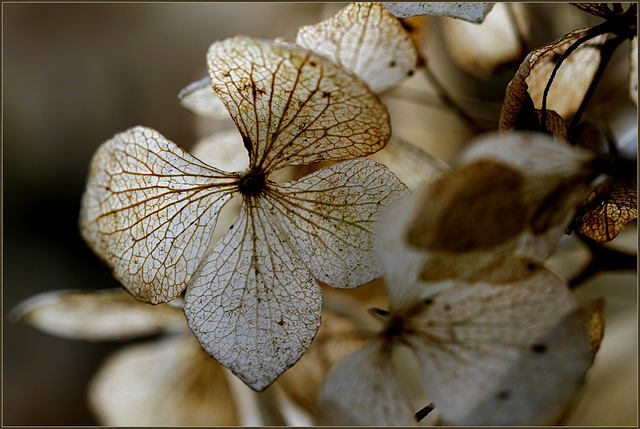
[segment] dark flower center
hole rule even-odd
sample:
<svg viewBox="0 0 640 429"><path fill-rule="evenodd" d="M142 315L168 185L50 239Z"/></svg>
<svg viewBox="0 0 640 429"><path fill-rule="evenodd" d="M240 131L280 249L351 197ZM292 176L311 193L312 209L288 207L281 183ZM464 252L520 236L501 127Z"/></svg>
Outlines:
<svg viewBox="0 0 640 429"><path fill-rule="evenodd" d="M255 197L260 195L264 190L266 186L266 174L260 171L250 170L240 177L239 184L239 192L244 196L248 196Z"/></svg>

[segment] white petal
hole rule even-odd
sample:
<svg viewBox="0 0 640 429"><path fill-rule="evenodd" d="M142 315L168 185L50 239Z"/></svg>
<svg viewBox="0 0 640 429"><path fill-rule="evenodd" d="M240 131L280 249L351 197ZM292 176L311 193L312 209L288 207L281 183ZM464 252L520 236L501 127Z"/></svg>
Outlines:
<svg viewBox="0 0 640 429"><path fill-rule="evenodd" d="M574 389L588 367L585 363L584 356L590 363L591 353L584 318L581 329L567 333L576 349L562 347L556 340L541 343L565 317L576 309L575 300L565 283L541 265L531 265L530 276L513 283L495 284L484 282L470 284L462 282L434 296L425 297L422 306L404 310L407 320L403 328L408 332L407 336L420 361L427 390L441 416L451 424L530 424L534 422L519 419L526 411L504 407L486 422L481 416L483 401L496 401L510 397L512 392L528 392L530 401L542 396L541 390L549 389L548 383L558 386L570 384ZM542 363L548 373L543 384L537 384L541 376L536 369L537 363ZM530 403L540 414L555 403L551 401L543 403ZM559 400L567 396L567 390L561 390L554 397ZM567 372L559 368L575 364L575 371ZM517 370L530 372L520 378L513 375ZM535 352L541 356L538 361L528 361ZM558 353L566 360L565 365L558 365ZM502 269L508 270L512 267L508 262ZM485 414L491 416L491 410Z"/></svg>
<svg viewBox="0 0 640 429"><path fill-rule="evenodd" d="M443 16L461 19L472 22L481 23L492 8L494 3L455 2L437 3L426 2L428 3L382 3L392 14L399 18L404 18L421 15L439 16Z"/></svg>
<svg viewBox="0 0 640 429"><path fill-rule="evenodd" d="M230 119L229 114L224 104L213 90L208 76L192 83L180 91L178 98L182 106L201 116L208 117L215 119Z"/></svg>
<svg viewBox="0 0 640 429"><path fill-rule="evenodd" d="M91 341L105 341L122 340L169 331L188 331L182 309L165 304L154 306L137 301L121 288L112 290L86 291L63 290L39 294L26 300L12 311L11 316L19 320L24 320L41 330L51 334L67 338Z"/></svg>
<svg viewBox="0 0 640 429"><path fill-rule="evenodd" d="M278 230L271 215L262 207L260 197L246 201L239 219L228 234L210 252L187 290L185 301L185 313L189 325L205 350L252 388L259 391L271 384L280 374L293 365L308 348L320 324L321 296L320 286Z"/></svg>
<svg viewBox="0 0 640 429"><path fill-rule="evenodd" d="M116 136L102 145L93 157L80 211L80 228L82 236L90 246L111 268L114 275L132 295L141 300L156 303L169 301L177 296L185 288L206 250L220 210L236 187L237 177L209 167L181 149L155 131L144 127L135 127Z"/></svg>
<svg viewBox="0 0 640 429"><path fill-rule="evenodd" d="M204 352L193 337L189 335L127 348L109 357L89 386L89 399L92 410L97 414L101 424L109 426L228 426L238 424L238 413L222 366Z"/></svg>
<svg viewBox="0 0 640 429"><path fill-rule="evenodd" d="M373 248L374 238L374 226L382 210L406 192L406 187L383 165L367 159L361 159L337 163L319 170L296 181L274 186L268 194L275 217L279 220L293 244L316 278L334 287L343 288L353 288L383 275Z"/></svg>
<svg viewBox="0 0 640 429"><path fill-rule="evenodd" d="M236 129L232 130L222 131L201 139L194 146L191 151L194 156L200 160L216 168L224 171L235 172L246 170L249 164L248 157L246 150L243 146L242 138Z"/></svg>
<svg viewBox="0 0 640 429"><path fill-rule="evenodd" d="M326 160L341 160L365 156L382 148L389 138L390 130L388 111L366 84L358 79L350 72L321 56L295 45L247 38L239 36L214 43L209 49L207 59L212 86L227 107L243 138L244 144L250 154L250 164L266 174L288 165L301 165Z"/></svg>
<svg viewBox="0 0 640 429"><path fill-rule="evenodd" d="M398 84L413 73L417 65L417 53L409 33L404 29L399 20L392 15L379 3L353 3L340 11L329 19L314 25L301 27L296 35L296 43L313 51L326 56L354 73L368 84L374 92L382 92Z"/></svg>
<svg viewBox="0 0 640 429"><path fill-rule="evenodd" d="M382 425L396 425L407 426L416 424L415 413L391 365L390 351L379 339L369 343L363 348L347 358L332 372L321 391L320 402L321 417L319 423L323 425Z"/></svg>

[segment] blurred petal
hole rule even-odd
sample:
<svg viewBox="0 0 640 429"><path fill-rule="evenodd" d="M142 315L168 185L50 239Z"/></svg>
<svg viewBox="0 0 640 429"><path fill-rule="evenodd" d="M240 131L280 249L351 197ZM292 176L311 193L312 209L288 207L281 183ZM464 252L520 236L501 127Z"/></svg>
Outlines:
<svg viewBox="0 0 640 429"><path fill-rule="evenodd" d="M326 56L354 73L369 85L374 92L378 93L395 86L413 73L417 65L418 56L410 35L403 27L397 18L392 15L379 3L352 3L327 20L314 25L301 27L296 35L296 43L313 51Z"/></svg>
<svg viewBox="0 0 640 429"><path fill-rule="evenodd" d="M82 291L63 290L39 294L26 300L13 310L11 314L16 320L23 320L45 332L62 337L90 341L105 341L122 340L169 331L188 331L182 310L167 304L152 306L138 301L121 288L112 290Z"/></svg>
<svg viewBox="0 0 640 429"><path fill-rule="evenodd" d="M370 158L385 165L404 183L411 189L414 190L420 185L433 180L441 174L449 169L448 165L432 156L418 147L397 137L392 135L385 148L370 156Z"/></svg>
<svg viewBox="0 0 640 429"><path fill-rule="evenodd" d="M629 84L630 98L633 103L637 108L638 102L638 65L637 67L638 59L638 37L636 36L631 40L630 45L629 70Z"/></svg>
<svg viewBox="0 0 640 429"><path fill-rule="evenodd" d="M476 23L481 23L494 5L494 3L448 2L434 3L382 3L393 15L399 18L405 18L418 15L445 16L464 20Z"/></svg>
<svg viewBox="0 0 640 429"><path fill-rule="evenodd" d="M512 8L514 14L522 25L528 25L520 4L513 3L509 4L496 3L492 11L481 25L454 19L441 21L443 27L444 37L449 53L457 64L466 71L482 78L486 78L497 68L505 64L521 60L522 50L522 45L514 23L511 18L509 8ZM526 32L529 28L523 28Z"/></svg>
<svg viewBox="0 0 640 429"><path fill-rule="evenodd" d="M214 89L225 104L241 133L245 147L250 152L250 166L267 173L288 165L301 165L326 160L344 160L368 155L384 147L390 135L388 111L366 84L341 67L312 52L295 45L252 39L240 36L213 43L207 54L210 76Z"/></svg>
<svg viewBox="0 0 640 429"><path fill-rule="evenodd" d="M81 204L80 229L82 236L96 254L102 258L112 270L113 274L133 296L143 301L154 303L170 301L182 292L190 280L208 246L219 211L235 190L237 177L208 166L184 151L155 131L144 127L135 127L116 136L102 145L92 159L88 180Z"/></svg>
<svg viewBox="0 0 640 429"><path fill-rule="evenodd" d="M190 327L206 351L253 389L259 391L271 384L280 374L293 365L308 348L320 324L322 296L320 287L300 258L292 249L274 223L270 214L262 205L262 199L254 198L244 205L239 220L207 256L185 294L185 313Z"/></svg>
<svg viewBox="0 0 640 429"><path fill-rule="evenodd" d="M293 245L315 277L331 286L339 288L353 288L380 277L382 273L378 259L373 249L374 235L374 224L378 219L381 211L405 193L407 188L383 165L371 160L361 159L341 162L323 168L296 181L274 186L268 195L274 214L286 232Z"/></svg>
<svg viewBox="0 0 640 429"><path fill-rule="evenodd" d="M324 425L331 425L352 426L356 425L383 426L397 425L404 426L415 425L416 421L414 417L415 411L401 386L391 365L390 350L381 339L367 344L360 350L343 361L331 374L327 380L321 392L320 401L320 415L319 424Z"/></svg>
<svg viewBox="0 0 640 429"><path fill-rule="evenodd" d="M471 284L461 283L425 300L422 310L408 310L415 313L406 323L407 336L420 361L426 388L439 413L446 422L457 425L514 425L538 422L566 401L577 388L591 362L592 356L583 315L565 322L564 317L576 309L576 303L566 284L544 267L538 266L532 269L528 276L510 284L494 284L483 282ZM511 266L505 265L503 270L509 270Z"/></svg>
<svg viewBox="0 0 640 429"><path fill-rule="evenodd" d="M178 98L182 106L190 110L200 116L209 117L215 119L230 119L229 114L224 104L213 90L209 76L192 83L180 91Z"/></svg>
<svg viewBox="0 0 640 429"><path fill-rule="evenodd" d="M161 341L129 347L110 356L91 382L89 389L89 403L103 425L114 426L226 426L238 424L238 412L227 381L224 368L205 353L192 336L181 336Z"/></svg>

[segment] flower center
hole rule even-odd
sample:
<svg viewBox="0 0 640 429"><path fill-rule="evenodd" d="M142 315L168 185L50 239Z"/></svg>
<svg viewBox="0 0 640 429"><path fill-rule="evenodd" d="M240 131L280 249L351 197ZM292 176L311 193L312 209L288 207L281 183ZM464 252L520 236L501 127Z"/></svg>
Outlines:
<svg viewBox="0 0 640 429"><path fill-rule="evenodd" d="M247 196L254 197L258 196L262 193L266 186L266 174L260 171L254 170L250 170L240 177L239 184L239 191L243 196Z"/></svg>

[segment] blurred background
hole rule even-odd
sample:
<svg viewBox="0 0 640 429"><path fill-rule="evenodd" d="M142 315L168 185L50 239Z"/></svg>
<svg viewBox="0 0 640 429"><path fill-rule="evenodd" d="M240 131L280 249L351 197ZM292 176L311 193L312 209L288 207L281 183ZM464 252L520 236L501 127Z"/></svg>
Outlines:
<svg viewBox="0 0 640 429"><path fill-rule="evenodd" d="M198 138L196 117L177 103L177 93L186 85L206 75L205 54L212 41L240 34L270 39L281 37L293 42L298 27L318 22L339 9L340 5L280 3L147 4L4 4L3 11L3 425L91 425L97 423L86 406L85 392L88 381L109 353L122 347L122 343L87 343L52 337L25 324L9 322L7 313L23 300L37 293L62 289L98 289L118 287L105 266L93 255L77 234L79 205L91 156L102 142L132 126L144 125L155 129L187 150ZM606 308L613 334L607 332L601 355L611 359L595 378L606 385L609 402L622 408L579 424L637 425L637 326L636 273L603 274L584 285L582 295L609 297L613 303ZM419 103L402 96L401 90L383 99L390 108L394 132L447 162L471 134L451 112L443 108L428 81L420 73L400 88L432 93ZM430 66L455 97L471 110L488 130L496 127L505 88L518 64L485 78L475 77L456 66L448 54L437 19L431 19L422 36ZM617 126L616 133L631 132L631 142L637 144L637 111L627 97L628 49L623 45L613 60L593 101L595 111ZM531 47L537 47L556 39L569 30L594 23L594 18L566 4L527 5L533 27ZM569 274L579 269L585 258L584 248L572 241L557 259L557 269ZM634 253L637 248L635 225L629 227L619 245Z"/></svg>

